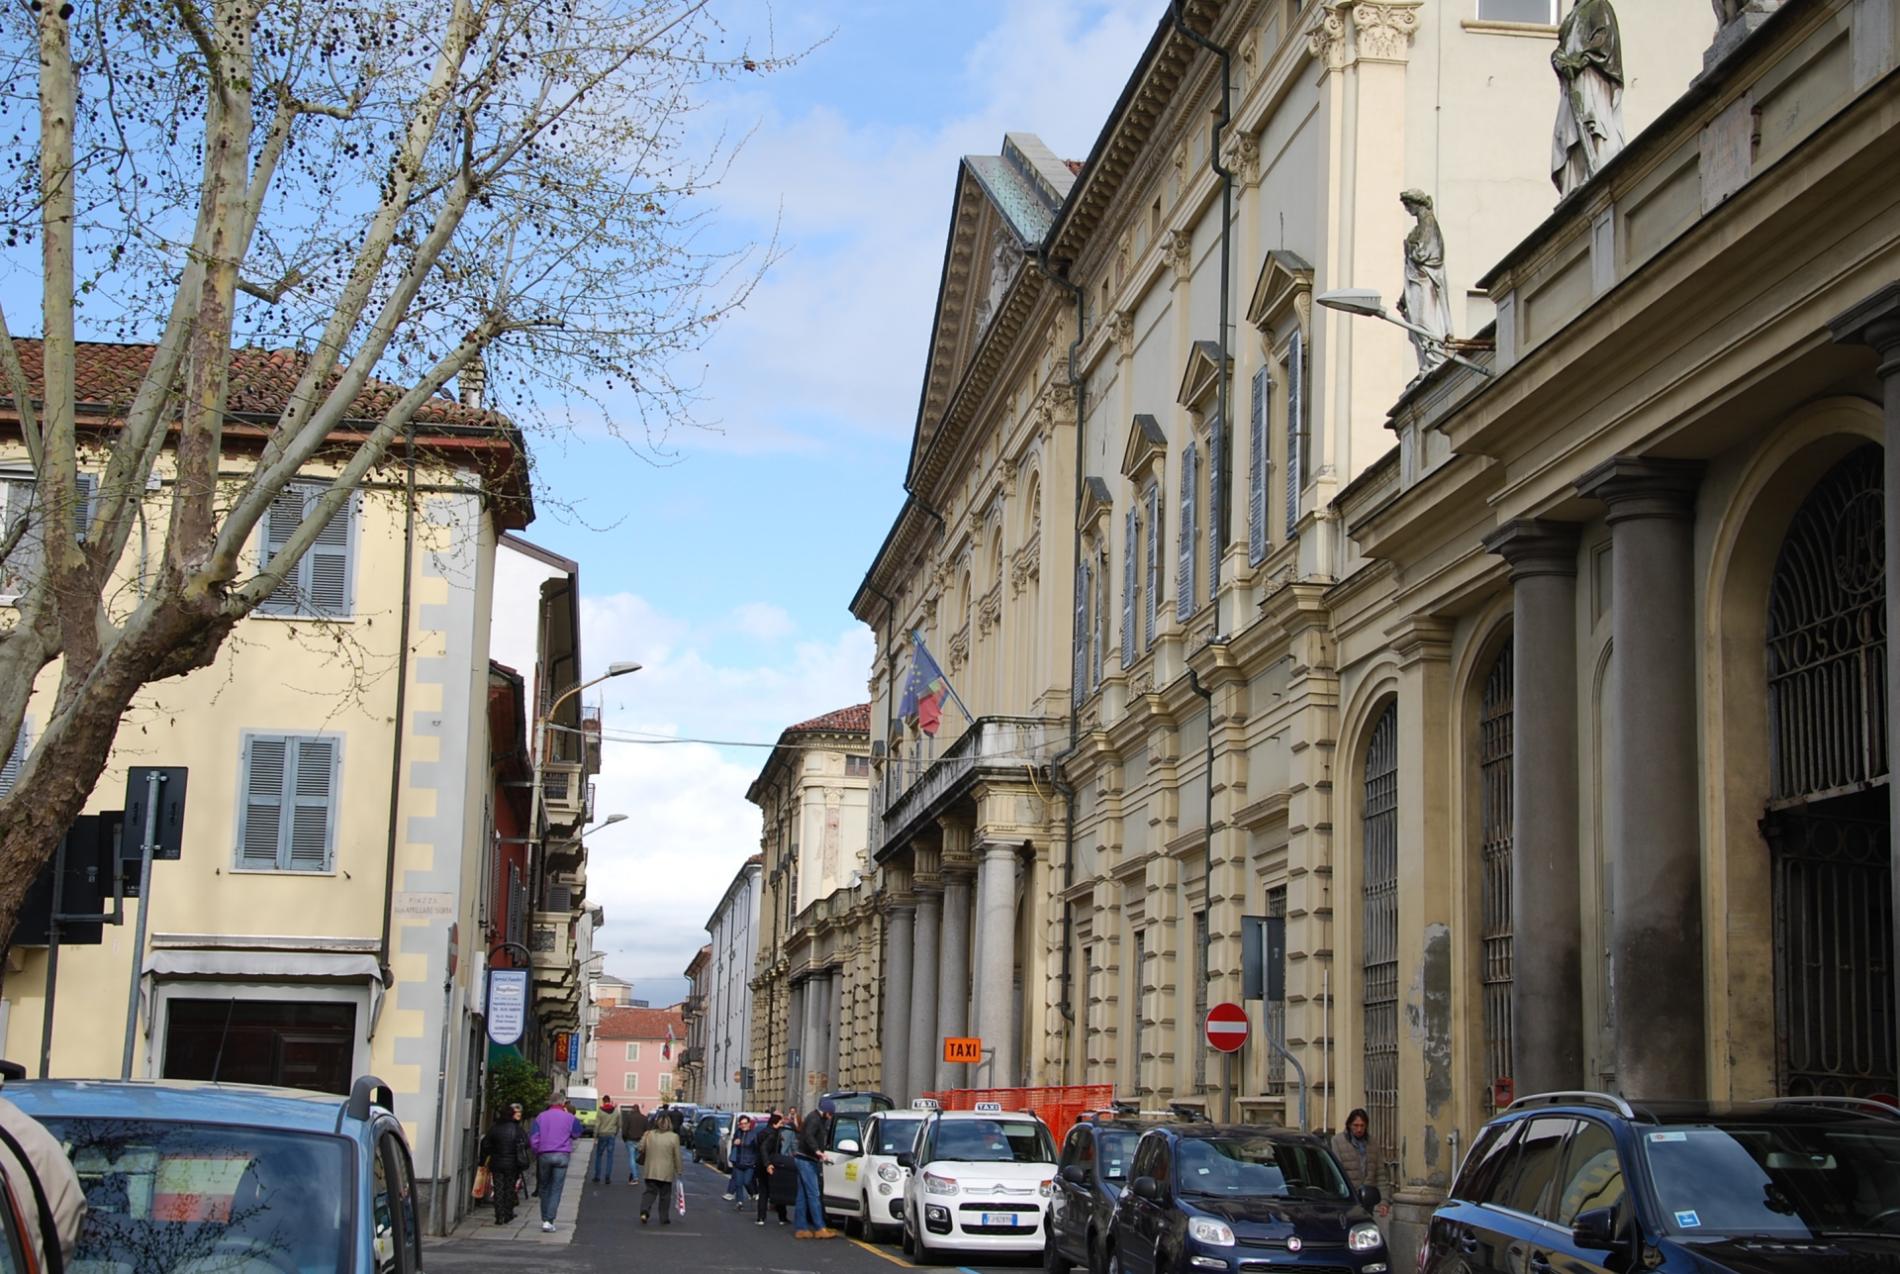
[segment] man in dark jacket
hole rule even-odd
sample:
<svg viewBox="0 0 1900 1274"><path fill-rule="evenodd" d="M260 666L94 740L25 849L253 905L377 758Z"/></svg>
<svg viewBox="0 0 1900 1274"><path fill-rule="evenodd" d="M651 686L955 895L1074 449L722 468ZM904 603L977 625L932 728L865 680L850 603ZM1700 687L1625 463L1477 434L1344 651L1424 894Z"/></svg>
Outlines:
<svg viewBox="0 0 1900 1274"><path fill-rule="evenodd" d="M531 1157L528 1134L520 1119L521 1107L517 1103L502 1110L483 1141L482 1154L490 1169L490 1191L497 1225L512 1223L517 1200L518 1180L529 1168Z"/></svg>
<svg viewBox="0 0 1900 1274"><path fill-rule="evenodd" d="M622 1104L619 1109L619 1136L628 1149L628 1184L637 1184L640 1169L636 1149L649 1126L649 1121L636 1102L629 1101Z"/></svg>

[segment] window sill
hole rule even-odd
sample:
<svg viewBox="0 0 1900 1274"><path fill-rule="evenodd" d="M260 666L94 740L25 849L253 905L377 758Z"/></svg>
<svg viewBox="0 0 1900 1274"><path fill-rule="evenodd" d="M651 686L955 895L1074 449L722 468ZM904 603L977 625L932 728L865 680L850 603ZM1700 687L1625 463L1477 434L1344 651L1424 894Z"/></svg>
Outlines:
<svg viewBox="0 0 1900 1274"><path fill-rule="evenodd" d="M234 867L226 868L226 875L258 876L289 878L334 878L340 873L334 868L323 871L308 871L272 868L271 869Z"/></svg>
<svg viewBox="0 0 1900 1274"><path fill-rule="evenodd" d="M313 623L347 625L354 625L357 615L327 616L312 614L295 614L267 613L260 610L253 610L247 618L283 623Z"/></svg>
<svg viewBox="0 0 1900 1274"><path fill-rule="evenodd" d="M1469 33L1545 39L1555 39L1559 31L1556 25L1476 19L1465 19L1460 22L1461 28Z"/></svg>

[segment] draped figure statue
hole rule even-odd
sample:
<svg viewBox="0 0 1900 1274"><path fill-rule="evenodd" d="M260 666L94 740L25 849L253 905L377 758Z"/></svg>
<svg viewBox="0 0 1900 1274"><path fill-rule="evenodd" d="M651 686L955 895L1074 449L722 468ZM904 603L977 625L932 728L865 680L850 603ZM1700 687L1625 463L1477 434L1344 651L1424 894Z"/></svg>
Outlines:
<svg viewBox="0 0 1900 1274"><path fill-rule="evenodd" d="M1445 249L1443 235L1435 215L1433 200L1421 190L1407 190L1400 196L1402 204L1417 221L1404 243L1404 285L1399 310L1409 323L1430 333L1435 341L1415 331L1410 335L1419 361L1419 375L1427 374L1445 361L1446 353L1443 343L1451 334L1451 313L1444 261Z"/></svg>
<svg viewBox="0 0 1900 1274"><path fill-rule="evenodd" d="M1622 104L1624 77L1619 24L1610 0L1581 0L1561 25L1552 64L1560 83L1560 100L1553 136L1551 161L1552 179L1563 198L1592 178L1625 144Z"/></svg>

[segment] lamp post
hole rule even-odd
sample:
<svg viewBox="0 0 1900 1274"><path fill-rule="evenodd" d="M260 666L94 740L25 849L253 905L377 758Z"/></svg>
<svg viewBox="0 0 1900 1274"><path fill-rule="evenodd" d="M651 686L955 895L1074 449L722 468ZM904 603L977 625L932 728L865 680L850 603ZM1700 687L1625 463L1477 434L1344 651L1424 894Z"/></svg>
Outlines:
<svg viewBox="0 0 1900 1274"><path fill-rule="evenodd" d="M1378 318L1408 331L1442 354L1448 360L1475 371L1488 378L1496 376L1493 369L1482 366L1451 350L1445 338L1434 332L1385 311L1380 293L1373 289L1343 288L1319 294L1314 299L1319 305L1351 314Z"/></svg>
<svg viewBox="0 0 1900 1274"><path fill-rule="evenodd" d="M535 723L533 784L530 817L530 835L538 839L542 834L542 816L544 805L544 786L548 728L555 714L568 699L609 679L639 671L644 666L636 661L611 663L604 674L573 686L555 698L546 710L538 716Z"/></svg>

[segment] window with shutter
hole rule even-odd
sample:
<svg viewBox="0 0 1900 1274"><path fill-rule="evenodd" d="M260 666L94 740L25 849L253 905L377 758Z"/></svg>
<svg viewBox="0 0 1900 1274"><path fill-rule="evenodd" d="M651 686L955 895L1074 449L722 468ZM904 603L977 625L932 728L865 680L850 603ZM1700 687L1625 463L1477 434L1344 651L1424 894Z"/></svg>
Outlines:
<svg viewBox="0 0 1900 1274"><path fill-rule="evenodd" d="M1286 532L1290 538L1296 531L1299 517L1301 488L1308 462L1305 453L1303 394L1304 378L1304 358L1303 337L1296 331L1288 348L1287 365L1287 388L1288 396L1286 418L1287 468L1286 489Z"/></svg>
<svg viewBox="0 0 1900 1274"><path fill-rule="evenodd" d="M1220 579L1220 561L1224 549L1227 495L1225 477L1226 446L1224 418L1216 414L1210 426L1207 483L1208 492L1207 563L1208 598L1211 602L1217 598Z"/></svg>
<svg viewBox="0 0 1900 1274"><path fill-rule="evenodd" d="M1138 579L1139 535L1139 519L1135 509L1131 508L1125 514L1125 537L1122 608L1122 644L1121 657L1124 668L1132 665L1136 659L1137 643L1137 614L1136 599Z"/></svg>
<svg viewBox="0 0 1900 1274"><path fill-rule="evenodd" d="M1162 576L1160 565L1160 544L1163 522L1162 516L1163 506L1158 482L1150 485L1146 491L1147 526L1145 570L1146 576L1143 594L1145 632L1144 649L1151 648L1156 636Z"/></svg>
<svg viewBox="0 0 1900 1274"><path fill-rule="evenodd" d="M1075 565L1075 644L1073 666L1070 670L1070 694L1079 704L1089 692L1089 563L1078 561Z"/></svg>
<svg viewBox="0 0 1900 1274"><path fill-rule="evenodd" d="M244 870L322 872L331 870L338 771L338 740L320 736L251 735L246 738L243 762L243 792L238 831L237 866Z"/></svg>
<svg viewBox="0 0 1900 1274"><path fill-rule="evenodd" d="M24 718L22 722L13 747L0 767L0 797L6 796L12 789L24 767L26 758L31 746L31 718Z"/></svg>
<svg viewBox="0 0 1900 1274"><path fill-rule="evenodd" d="M1109 598L1110 574L1107 554L1105 550L1097 556L1095 567L1095 598L1092 610L1092 632L1091 689L1099 687L1102 681L1107 647L1109 643Z"/></svg>
<svg viewBox="0 0 1900 1274"><path fill-rule="evenodd" d="M308 551L258 609L263 614L333 618L351 615L353 608L353 549L357 500L348 500L322 528ZM287 486L272 503L263 521L259 570L263 569L282 550L326 489L320 485L300 483Z"/></svg>
<svg viewBox="0 0 1900 1274"><path fill-rule="evenodd" d="M1195 567L1197 534L1196 515L1196 489L1198 482L1198 454L1196 444L1190 443L1183 452L1181 463L1181 500L1178 547L1176 613L1179 620L1188 621L1195 611Z"/></svg>
<svg viewBox="0 0 1900 1274"><path fill-rule="evenodd" d="M1271 383L1264 365L1253 374L1249 436L1249 565L1259 566L1266 559L1268 547L1267 514L1268 447L1267 400Z"/></svg>
<svg viewBox="0 0 1900 1274"><path fill-rule="evenodd" d="M36 505L37 481L29 472L0 478L0 537L10 535L18 521L28 520L19 542L0 564L0 600L17 600L29 590L43 560L42 516ZM73 522L77 542L84 543L91 518L98 484L97 475L79 472L76 477L78 499Z"/></svg>

